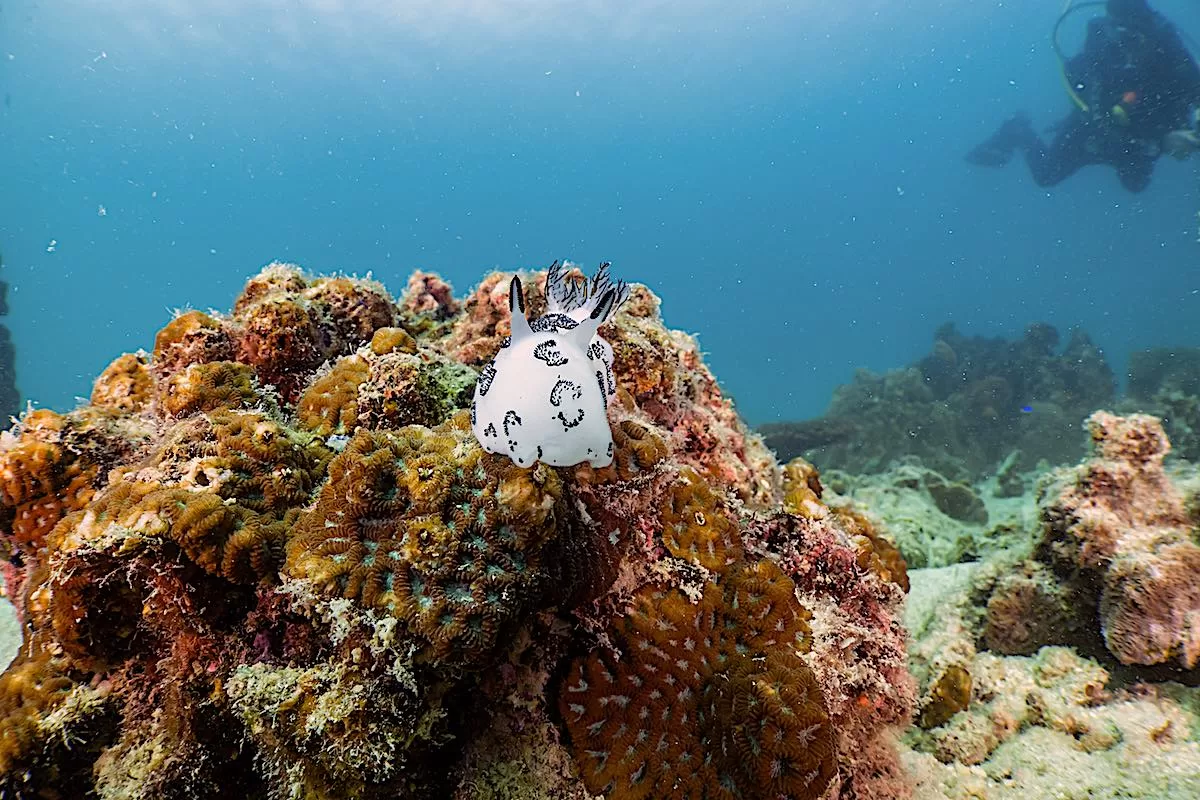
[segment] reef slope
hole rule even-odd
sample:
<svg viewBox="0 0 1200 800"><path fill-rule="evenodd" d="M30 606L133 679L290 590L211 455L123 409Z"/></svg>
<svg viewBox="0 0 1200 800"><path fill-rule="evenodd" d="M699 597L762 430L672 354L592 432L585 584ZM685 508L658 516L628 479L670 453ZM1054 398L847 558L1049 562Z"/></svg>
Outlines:
<svg viewBox="0 0 1200 800"><path fill-rule="evenodd" d="M189 798L284 798L901 798L910 795L894 739L910 720L915 698L899 615L907 580L900 554L862 517L826 506L816 474L798 462L785 471L738 417L688 335L663 327L657 297L640 285L603 332L613 349L617 391L607 410L616 446L612 467L521 467L479 448L468 423L474 383L509 331L507 274L490 274L463 300L435 275L416 273L398 300L374 280L309 276L292 265L272 264L248 282L228 314L182 312L158 333L151 351L120 355L98 378L89 404L65 413L28 411L0 443L0 565L21 626L22 645L0 682L0 797ZM530 313L544 306L544 272L525 275Z"/></svg>

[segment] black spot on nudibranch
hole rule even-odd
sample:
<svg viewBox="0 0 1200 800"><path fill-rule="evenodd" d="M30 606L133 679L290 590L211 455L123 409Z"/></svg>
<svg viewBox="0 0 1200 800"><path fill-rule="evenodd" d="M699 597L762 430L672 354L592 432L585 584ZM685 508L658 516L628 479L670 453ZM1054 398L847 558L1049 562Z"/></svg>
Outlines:
<svg viewBox="0 0 1200 800"><path fill-rule="evenodd" d="M510 427L518 427L522 425L522 420L515 410L508 410L503 419L503 426L504 432L507 437L511 437L512 435Z"/></svg>
<svg viewBox="0 0 1200 800"><path fill-rule="evenodd" d="M589 346L587 350L587 355L590 360L602 359L604 355L604 347L597 341L593 341Z"/></svg>
<svg viewBox="0 0 1200 800"><path fill-rule="evenodd" d="M492 438L496 438L498 434L496 429L494 423L490 423L485 427L484 432L485 436Z"/></svg>
<svg viewBox="0 0 1200 800"><path fill-rule="evenodd" d="M598 369L595 373L600 392L605 407L607 410L608 398L608 394L606 390L605 380L603 372Z"/></svg>
<svg viewBox="0 0 1200 800"><path fill-rule="evenodd" d="M583 409L578 409L576 418L570 421L561 410L556 417L563 425L564 430L569 430L578 426L583 420L585 416L585 413Z"/></svg>
<svg viewBox="0 0 1200 800"><path fill-rule="evenodd" d="M473 403L470 409L470 423L473 428L477 424L477 406Z"/></svg>
<svg viewBox="0 0 1200 800"><path fill-rule="evenodd" d="M536 449L536 458L540 460L543 456L543 450L542 446L538 445Z"/></svg>
<svg viewBox="0 0 1200 800"><path fill-rule="evenodd" d="M565 393L570 392L570 399L577 402L582 398L583 392L582 387L572 381L560 378L552 389L550 395L550 401L553 406L557 407L561 405L563 401Z"/></svg>
<svg viewBox="0 0 1200 800"><path fill-rule="evenodd" d="M557 349L557 343L553 338L539 344L534 348L533 353L535 358L542 361L551 367L556 367L564 365L568 363L568 359Z"/></svg>
<svg viewBox="0 0 1200 800"><path fill-rule="evenodd" d="M616 392L615 377L612 367L606 364L605 372L606 382L606 395L615 395Z"/></svg>
<svg viewBox="0 0 1200 800"><path fill-rule="evenodd" d="M614 443L611 441L609 441L606 452L607 456L611 457L614 452Z"/></svg>
<svg viewBox="0 0 1200 800"><path fill-rule="evenodd" d="M529 324L531 329L534 333L553 332L557 332L560 330L570 330L578 326L578 322L565 314L555 313L551 313L538 318Z"/></svg>
<svg viewBox="0 0 1200 800"><path fill-rule="evenodd" d="M490 388L496 376L497 372L494 362L489 362L480 373L477 383L476 393L478 397L482 397L486 395Z"/></svg>

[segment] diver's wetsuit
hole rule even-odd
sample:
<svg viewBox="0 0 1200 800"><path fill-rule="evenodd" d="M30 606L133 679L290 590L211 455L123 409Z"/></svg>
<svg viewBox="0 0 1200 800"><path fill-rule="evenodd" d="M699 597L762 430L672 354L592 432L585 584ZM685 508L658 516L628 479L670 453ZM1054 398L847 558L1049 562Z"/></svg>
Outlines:
<svg viewBox="0 0 1200 800"><path fill-rule="evenodd" d="M1161 155L1163 138L1172 131L1192 127L1191 109L1200 103L1200 71L1172 23L1146 6L1145 0L1128 0L1118 3L1109 1L1109 15L1090 20L1084 50L1065 64L1065 73L1079 101L1088 108L1075 110L1057 125L1053 140L1047 145L1035 132L1027 117L1019 115L1005 123L998 132L967 155L973 163L996 166L1006 163L1014 149L1022 150L1034 181L1044 187L1055 185L1089 164L1113 165L1124 188L1137 193L1148 185L1156 159Z"/></svg>

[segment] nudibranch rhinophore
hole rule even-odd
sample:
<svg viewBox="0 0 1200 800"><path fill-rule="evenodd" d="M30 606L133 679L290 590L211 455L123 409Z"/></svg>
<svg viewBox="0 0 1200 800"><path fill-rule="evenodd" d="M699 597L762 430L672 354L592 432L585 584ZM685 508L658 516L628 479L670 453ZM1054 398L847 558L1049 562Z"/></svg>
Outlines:
<svg viewBox="0 0 1200 800"><path fill-rule="evenodd" d="M613 440L607 417L607 403L616 392L612 348L596 331L629 296L628 284L611 280L606 261L590 281L568 278L566 268L555 261L548 270L546 287L547 313L531 322L527 319L521 281L514 275L510 285L511 336L504 341L499 352L480 372L471 413L472 430L485 451L506 456L519 466L531 467L538 461L554 466L572 466L586 461L596 468L610 465L613 457Z"/></svg>

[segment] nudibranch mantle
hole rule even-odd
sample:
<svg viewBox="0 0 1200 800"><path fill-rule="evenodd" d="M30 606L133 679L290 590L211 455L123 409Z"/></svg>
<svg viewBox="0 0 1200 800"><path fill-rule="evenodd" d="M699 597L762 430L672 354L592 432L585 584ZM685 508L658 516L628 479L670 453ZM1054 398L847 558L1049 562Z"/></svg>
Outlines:
<svg viewBox="0 0 1200 800"><path fill-rule="evenodd" d="M551 466L572 466L586 461L595 467L607 467L613 460L613 440L607 417L607 403L616 392L612 347L596 332L628 297L628 285L610 278L606 261L590 281L567 277L567 263L561 267L557 261L548 270L546 286L547 313L531 322L527 319L521 281L514 275L510 285L509 305L512 316L512 334L479 375L471 415L472 430L485 451L506 456L519 466L531 467L538 461Z"/></svg>

